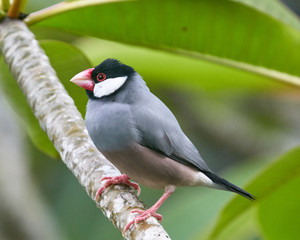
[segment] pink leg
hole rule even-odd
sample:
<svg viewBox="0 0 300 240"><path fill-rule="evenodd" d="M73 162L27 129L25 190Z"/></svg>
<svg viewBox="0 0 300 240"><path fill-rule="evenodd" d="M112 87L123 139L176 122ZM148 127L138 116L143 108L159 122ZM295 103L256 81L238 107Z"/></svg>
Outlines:
<svg viewBox="0 0 300 240"><path fill-rule="evenodd" d="M141 214L139 215L126 225L123 231L123 237L125 233L129 228L130 228L132 224L136 224L135 225L140 221L146 220L148 218L152 216L156 218L157 218L158 221L162 221L163 218L162 215L155 213L162 204L175 190L175 186L170 185L165 188L165 191L161 198L150 208L147 210L139 210L135 209L130 212L133 213L137 213Z"/></svg>
<svg viewBox="0 0 300 240"><path fill-rule="evenodd" d="M99 180L102 181L106 180L105 184L97 191L96 196L96 200L97 202L99 197L105 189L112 185L123 184L127 184L125 185L131 186L136 190L138 190L138 195L140 194L141 190L138 184L133 182L128 181L131 179L125 174L121 174L123 175L112 177L104 177Z"/></svg>

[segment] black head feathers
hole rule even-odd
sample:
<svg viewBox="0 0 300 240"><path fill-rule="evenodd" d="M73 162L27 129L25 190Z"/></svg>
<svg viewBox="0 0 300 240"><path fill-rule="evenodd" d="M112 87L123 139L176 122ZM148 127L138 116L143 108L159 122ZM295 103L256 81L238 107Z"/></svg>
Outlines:
<svg viewBox="0 0 300 240"><path fill-rule="evenodd" d="M122 63L115 59L109 58L105 60L97 66L93 70L91 75L93 80L96 79L97 75L100 73L104 73L107 77L108 78L113 78L125 76L129 76L131 74L135 72L135 70L131 67Z"/></svg>

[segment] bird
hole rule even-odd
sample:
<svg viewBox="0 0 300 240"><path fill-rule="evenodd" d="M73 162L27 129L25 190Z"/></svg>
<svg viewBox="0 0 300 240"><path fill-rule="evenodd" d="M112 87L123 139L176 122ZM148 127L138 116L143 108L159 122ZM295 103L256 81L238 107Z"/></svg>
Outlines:
<svg viewBox="0 0 300 240"><path fill-rule="evenodd" d="M156 212L163 202L175 191L176 187L193 186L201 186L234 192L250 200L255 200L255 197L241 188L220 177L209 168L194 145L182 130L177 120L169 108L156 96L150 91L142 77L132 67L112 58L108 58L95 67L87 69L75 75L70 81L85 89L89 99L87 105L85 119L87 130L96 148L115 166L123 173L119 176L101 178L106 183L97 191L96 200L109 185L122 184L129 185L140 192L139 184L152 188L165 190L163 196L150 208L146 210L131 210L138 215L124 227L123 234L134 225L152 216L161 221L163 217ZM130 179L136 181L131 183Z"/></svg>

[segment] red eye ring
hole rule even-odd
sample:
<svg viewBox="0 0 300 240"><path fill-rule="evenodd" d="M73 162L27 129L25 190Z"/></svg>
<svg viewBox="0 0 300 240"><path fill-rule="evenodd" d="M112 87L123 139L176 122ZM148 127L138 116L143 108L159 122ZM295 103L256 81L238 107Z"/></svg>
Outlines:
<svg viewBox="0 0 300 240"><path fill-rule="evenodd" d="M106 79L106 75L103 73L99 73L96 78L97 78L97 81L101 82L105 80Z"/></svg>

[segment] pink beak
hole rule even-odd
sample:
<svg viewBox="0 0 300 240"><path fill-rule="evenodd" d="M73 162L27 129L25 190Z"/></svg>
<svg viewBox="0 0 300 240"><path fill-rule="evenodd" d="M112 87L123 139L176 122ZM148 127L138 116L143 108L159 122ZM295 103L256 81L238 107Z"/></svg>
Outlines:
<svg viewBox="0 0 300 240"><path fill-rule="evenodd" d="M91 77L91 74L94 69L95 68L89 68L75 75L70 81L75 84L87 90L92 91L93 91L94 87L94 83Z"/></svg>

